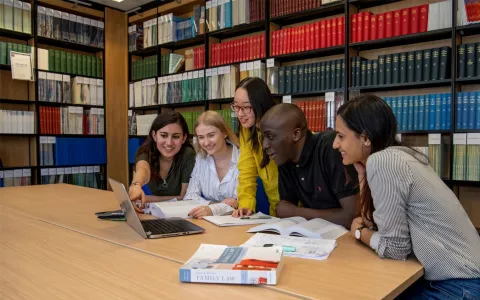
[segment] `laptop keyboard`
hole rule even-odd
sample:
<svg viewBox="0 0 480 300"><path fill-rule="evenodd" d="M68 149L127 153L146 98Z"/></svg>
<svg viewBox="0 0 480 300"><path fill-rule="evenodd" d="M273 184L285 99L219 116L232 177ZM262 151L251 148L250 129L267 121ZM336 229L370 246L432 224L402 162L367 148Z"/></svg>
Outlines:
<svg viewBox="0 0 480 300"><path fill-rule="evenodd" d="M157 219L159 220L148 220L142 221L142 224L145 231L146 232L150 231L152 235L158 234L175 233L185 231L185 230L180 227L173 224L167 220L161 219Z"/></svg>

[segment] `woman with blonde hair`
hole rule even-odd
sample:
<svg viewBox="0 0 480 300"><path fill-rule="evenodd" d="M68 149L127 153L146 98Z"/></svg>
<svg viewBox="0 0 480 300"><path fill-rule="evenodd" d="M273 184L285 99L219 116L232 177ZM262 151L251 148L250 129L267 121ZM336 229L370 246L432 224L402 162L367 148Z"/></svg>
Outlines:
<svg viewBox="0 0 480 300"><path fill-rule="evenodd" d="M221 215L228 214L238 207L237 196L238 175L239 173L237 166L239 154L239 141L233 131L218 112L209 110L201 114L196 121L194 128L194 133L197 139L196 147L197 153L195 165L193 170L187 192L184 198L186 200L196 200L205 201L205 205L200 206L192 210L189 215L195 218L202 218L209 215Z"/></svg>

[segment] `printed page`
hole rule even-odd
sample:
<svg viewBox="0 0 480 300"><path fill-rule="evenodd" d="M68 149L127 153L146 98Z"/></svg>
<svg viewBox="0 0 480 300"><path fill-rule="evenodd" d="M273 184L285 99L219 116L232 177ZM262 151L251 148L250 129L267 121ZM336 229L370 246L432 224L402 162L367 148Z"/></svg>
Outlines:
<svg viewBox="0 0 480 300"><path fill-rule="evenodd" d="M144 209L144 212L155 216L159 218L169 218L176 217L185 218L189 218L188 213L193 209L199 206L208 205L208 202L204 201L189 200L187 201L174 201L170 200L166 201L151 203L146 207L146 212Z"/></svg>
<svg viewBox="0 0 480 300"><path fill-rule="evenodd" d="M344 227L330 222L320 218L316 218L300 224L295 225L287 229L289 235L296 236L303 236L313 238L332 239L336 239L348 231Z"/></svg>
<svg viewBox="0 0 480 300"><path fill-rule="evenodd" d="M208 216L204 217L204 219L218 226L224 227L231 226L235 226L250 225L270 223L279 220L278 218L272 217L268 219L242 219L233 217L229 215L230 216ZM266 217L266 215L260 212L249 216L252 217Z"/></svg>
<svg viewBox="0 0 480 300"><path fill-rule="evenodd" d="M299 224L306 221L307 220L302 217L290 217L292 218L287 218L278 220L278 221L262 225L252 228L246 232L252 233L259 232L272 232L284 235L286 234L288 228L294 225Z"/></svg>

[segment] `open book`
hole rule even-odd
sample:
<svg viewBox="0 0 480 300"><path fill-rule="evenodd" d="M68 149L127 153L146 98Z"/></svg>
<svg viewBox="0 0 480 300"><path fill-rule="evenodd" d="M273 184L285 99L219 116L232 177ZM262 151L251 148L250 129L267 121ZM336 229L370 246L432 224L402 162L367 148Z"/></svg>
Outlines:
<svg viewBox="0 0 480 300"><path fill-rule="evenodd" d="M331 239L335 240L336 239L348 231L344 227L319 218L309 220L309 221L302 217L291 217L254 227L247 231L248 233L267 232L275 233L286 236L296 236L314 238Z"/></svg>
<svg viewBox="0 0 480 300"><path fill-rule="evenodd" d="M236 226L251 225L255 225L268 223L273 222L280 219L274 217L270 217L260 212L255 214L248 216L248 220L247 218L241 219L243 218L236 218L230 215L226 216L205 216L204 219L220 227Z"/></svg>
<svg viewBox="0 0 480 300"><path fill-rule="evenodd" d="M182 201L178 201L175 199L171 199L173 200L159 202L147 203L144 209L144 213L153 215L158 218L170 218L174 217L185 218L189 218L188 213L193 209L199 206L208 205L208 202L204 201L188 200Z"/></svg>

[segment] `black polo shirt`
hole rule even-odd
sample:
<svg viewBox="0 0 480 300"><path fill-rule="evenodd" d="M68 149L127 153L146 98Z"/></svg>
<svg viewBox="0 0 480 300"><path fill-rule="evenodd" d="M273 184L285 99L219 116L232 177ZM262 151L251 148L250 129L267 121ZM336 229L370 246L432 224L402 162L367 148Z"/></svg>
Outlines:
<svg viewBox="0 0 480 300"><path fill-rule="evenodd" d="M291 162L285 164L279 167L279 187L280 199L288 201L296 205L300 201L304 207L309 208L319 209L342 208L338 199L358 194L358 176L353 166L344 166L340 152L332 148L336 133L332 131L314 134L308 131L303 149L298 164ZM346 173L348 173L349 180L348 184Z"/></svg>

